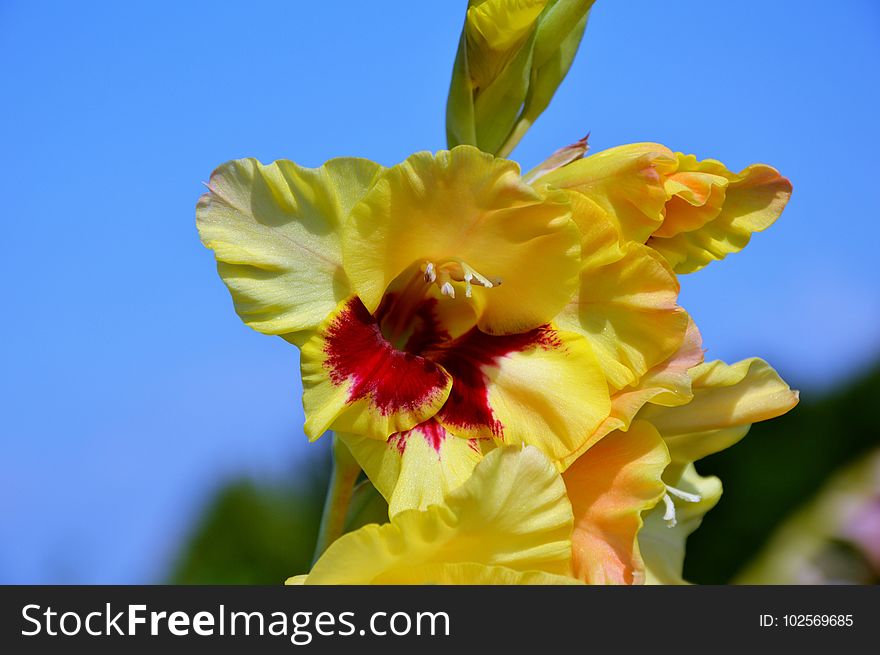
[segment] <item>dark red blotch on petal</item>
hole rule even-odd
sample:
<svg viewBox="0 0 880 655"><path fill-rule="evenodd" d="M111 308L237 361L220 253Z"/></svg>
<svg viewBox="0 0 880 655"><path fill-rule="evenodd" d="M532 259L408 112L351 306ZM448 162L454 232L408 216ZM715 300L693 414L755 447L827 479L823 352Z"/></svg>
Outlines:
<svg viewBox="0 0 880 655"><path fill-rule="evenodd" d="M555 331L547 325L520 334L508 335L489 335L475 328L454 341L427 355L434 361L442 365L453 378L453 384L449 397L437 417L446 425L486 433L482 436L503 437L503 427L494 415L488 399L488 379L485 369L494 365L502 358L510 354L537 348L549 349L561 347L561 343Z"/></svg>
<svg viewBox="0 0 880 655"><path fill-rule="evenodd" d="M410 430L394 434L389 439L389 444L397 448L400 455L404 454L408 442L415 432L420 433L425 440L439 455L441 446L446 438L451 436L438 422L433 419L429 419Z"/></svg>
<svg viewBox="0 0 880 655"><path fill-rule="evenodd" d="M326 329L324 350L325 356L324 365L332 382L337 385L349 383L349 401L369 398L381 414L386 415L399 411L412 411L429 402L447 386L448 376L436 363L418 355L395 349L382 334L377 323L358 298L352 298Z"/></svg>

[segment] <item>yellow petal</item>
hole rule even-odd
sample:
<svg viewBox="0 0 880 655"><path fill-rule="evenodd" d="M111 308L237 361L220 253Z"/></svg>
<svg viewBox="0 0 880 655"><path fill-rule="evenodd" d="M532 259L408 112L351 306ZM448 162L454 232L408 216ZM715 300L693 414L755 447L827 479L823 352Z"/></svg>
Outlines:
<svg viewBox="0 0 880 655"><path fill-rule="evenodd" d="M788 411L798 403L798 392L792 390L766 362L755 357L730 365L718 361L708 362L691 369L693 400L679 407L646 406L638 417L652 423L665 438L674 462L693 461L728 447L743 437L752 423L776 417Z"/></svg>
<svg viewBox="0 0 880 655"><path fill-rule="evenodd" d="M473 304L481 330L492 334L524 332L551 321L576 289L580 255L578 227L570 220L569 203L563 194L542 195L521 181L518 164L495 158L467 145L432 155L423 151L387 171L353 210L343 244L345 268L354 289L371 313L377 309L387 288L402 272L431 261L437 270L459 271L450 283L456 296L445 301ZM465 283L460 281L464 265L493 283L491 289L473 284L471 298L467 297Z"/></svg>
<svg viewBox="0 0 880 655"><path fill-rule="evenodd" d="M448 432L433 419L404 432L395 434L386 442L355 435L339 434L365 473L389 504L389 514L392 518L401 511L412 509L425 510L429 505L442 503L445 496L467 480L482 457L480 445L474 441L458 437Z"/></svg>
<svg viewBox="0 0 880 655"><path fill-rule="evenodd" d="M685 339L677 352L665 361L653 367L635 384L613 393L611 397L611 407L609 415L594 431L587 443L594 443L615 430L626 431L637 414L647 402L669 406L682 405L692 400L691 379L687 371L703 361L702 341L694 322L690 320ZM572 463L582 452L577 452L574 456L564 459L561 463L562 469Z"/></svg>
<svg viewBox="0 0 880 655"><path fill-rule="evenodd" d="M669 461L669 455L661 437L647 422L635 422L628 432L612 432L590 448L569 467L563 475L575 518L573 537L573 568L575 576L590 584L641 584L644 580L644 572L636 538L642 525L641 512L654 506L666 491L661 476Z"/></svg>
<svg viewBox="0 0 880 655"><path fill-rule="evenodd" d="M588 447L590 435L608 414L610 407L607 383L587 341L577 333L560 331L549 326L516 335L492 336L474 330L448 345L441 353L429 355L452 375L454 381L448 400L435 418L456 435L472 438L493 438L500 444L532 444L556 462Z"/></svg>
<svg viewBox="0 0 880 655"><path fill-rule="evenodd" d="M306 418L304 428L310 439L315 440L328 429L364 435L384 441L390 434L407 430L432 417L443 406L452 385L452 378L442 367L420 356L399 350L386 340L373 316L368 313L356 296L343 301L324 322L316 334L302 346L301 367L303 386L303 402Z"/></svg>
<svg viewBox="0 0 880 655"><path fill-rule="evenodd" d="M616 390L634 384L651 368L669 358L682 344L688 325L688 315L677 303L679 285L675 275L663 258L647 246L630 242L619 244L616 239L617 231L597 204L574 192L570 196L575 218L583 234L582 249L585 254L578 293L555 320L564 329L580 332L589 340L612 387Z"/></svg>
<svg viewBox="0 0 880 655"><path fill-rule="evenodd" d="M699 527L705 514L717 504L722 492L721 482L716 476L704 477L699 475L691 463L667 479L668 483L680 490L700 497L699 502L691 502L675 500L676 516L676 524L672 528L664 518L664 505L657 505L644 515L644 526L639 532L638 541L646 571L646 583L651 584L687 584L683 578L683 567L687 537ZM667 470L667 476L672 471Z"/></svg>
<svg viewBox="0 0 880 655"><path fill-rule="evenodd" d="M663 221L667 196L664 180L667 175L675 171L677 164L674 154L667 147L654 143L639 143L612 148L581 159L549 173L541 178L541 182L561 188L576 190L597 203L615 222L623 240L644 243L652 233L660 227Z"/></svg>
<svg viewBox="0 0 880 655"><path fill-rule="evenodd" d="M699 270L712 261L722 259L729 254L742 250L748 243L752 234L768 228L781 214L790 197L792 189L791 183L774 168L761 164L752 165L737 174L731 172L719 162L714 160L697 161L694 156L677 153L679 172L670 179L687 176L691 181L699 179L710 182L711 192L702 205L700 196L689 197L685 191L678 191L670 199L665 223L648 242L669 261L677 273L683 274Z"/></svg>
<svg viewBox="0 0 880 655"><path fill-rule="evenodd" d="M348 158L330 160L318 169L303 168L290 161L277 161L266 166L253 159L230 161L212 173L208 191L197 204L197 224L203 244L215 251L219 272L232 294L236 310L246 325L266 334L281 335L300 345L350 291L342 266L340 228L349 211L372 184L382 167L368 160Z"/></svg>
<svg viewBox="0 0 880 655"><path fill-rule="evenodd" d="M444 505L431 505L426 511L410 510L400 512L386 525L369 525L347 534L332 544L315 565L306 582L310 584L353 584L413 582L412 569L447 564L479 564L504 567L522 572L537 571L566 576L570 571L572 515L562 480L553 465L537 449L508 447L491 451L477 466L468 481L448 495Z"/></svg>

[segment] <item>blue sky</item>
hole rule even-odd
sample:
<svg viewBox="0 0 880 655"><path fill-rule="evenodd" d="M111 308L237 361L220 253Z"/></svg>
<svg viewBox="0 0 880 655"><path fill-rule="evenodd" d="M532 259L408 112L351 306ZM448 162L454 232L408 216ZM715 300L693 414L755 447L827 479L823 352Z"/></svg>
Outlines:
<svg viewBox="0 0 880 655"><path fill-rule="evenodd" d="M289 473L304 450L296 351L281 340L260 336L241 325L194 228L194 205L213 167L244 155L316 165L331 157L354 154L392 165L415 150L444 148L445 97L465 2L208 2L56 3L4 1L0 7L0 120L2 215L2 361L3 455L0 464L0 582L149 582L160 578L199 508L222 481L241 474L274 479ZM697 319L712 358L766 357L794 383L809 389L831 385L876 360L880 353L875 149L878 139L880 11L871 0L835 3L741 1L729 3L598 0L575 66L552 104L514 154L526 168L590 130L593 150L646 139L742 168L755 160L773 164L792 180L796 191L782 219L743 252L683 280L682 301Z"/></svg>

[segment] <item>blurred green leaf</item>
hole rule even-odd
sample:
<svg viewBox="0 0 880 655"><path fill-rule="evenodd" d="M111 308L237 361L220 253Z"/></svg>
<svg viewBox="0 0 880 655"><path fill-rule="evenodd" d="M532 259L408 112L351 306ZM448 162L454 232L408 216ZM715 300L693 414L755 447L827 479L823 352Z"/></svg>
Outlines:
<svg viewBox="0 0 880 655"><path fill-rule="evenodd" d="M290 576L308 572L316 542L329 475L329 453L322 452L301 463L292 479L301 481L299 486L240 480L227 485L218 491L194 526L192 533L182 549L168 581L173 584L280 584ZM365 477L355 489L345 526L346 533L369 523L383 523L388 521L388 507L386 501Z"/></svg>
<svg viewBox="0 0 880 655"><path fill-rule="evenodd" d="M310 462L304 469L313 471L311 478L300 487L260 484L247 480L236 481L219 490L201 518L197 522L174 567L169 580L173 584L282 584L289 576L308 572L315 544L329 469L326 464L315 473L315 462Z"/></svg>

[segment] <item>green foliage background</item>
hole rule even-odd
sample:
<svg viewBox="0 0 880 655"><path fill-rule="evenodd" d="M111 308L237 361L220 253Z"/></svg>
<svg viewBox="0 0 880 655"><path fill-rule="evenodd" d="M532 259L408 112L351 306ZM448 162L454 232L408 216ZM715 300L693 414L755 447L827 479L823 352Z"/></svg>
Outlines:
<svg viewBox="0 0 880 655"><path fill-rule="evenodd" d="M727 583L759 552L777 525L814 495L835 471L880 444L880 366L875 366L869 373L823 397L803 392L801 404L784 417L755 425L742 443L698 463L700 473L719 475L726 488L720 502L689 541L684 576L696 583ZM329 469L329 449L314 447L315 453L292 470L290 479L299 481L296 485L242 479L219 490L195 525L168 579L171 583L233 584L279 584L292 575L306 572L310 566ZM350 518L350 528L381 518L383 504L366 482L361 488Z"/></svg>

